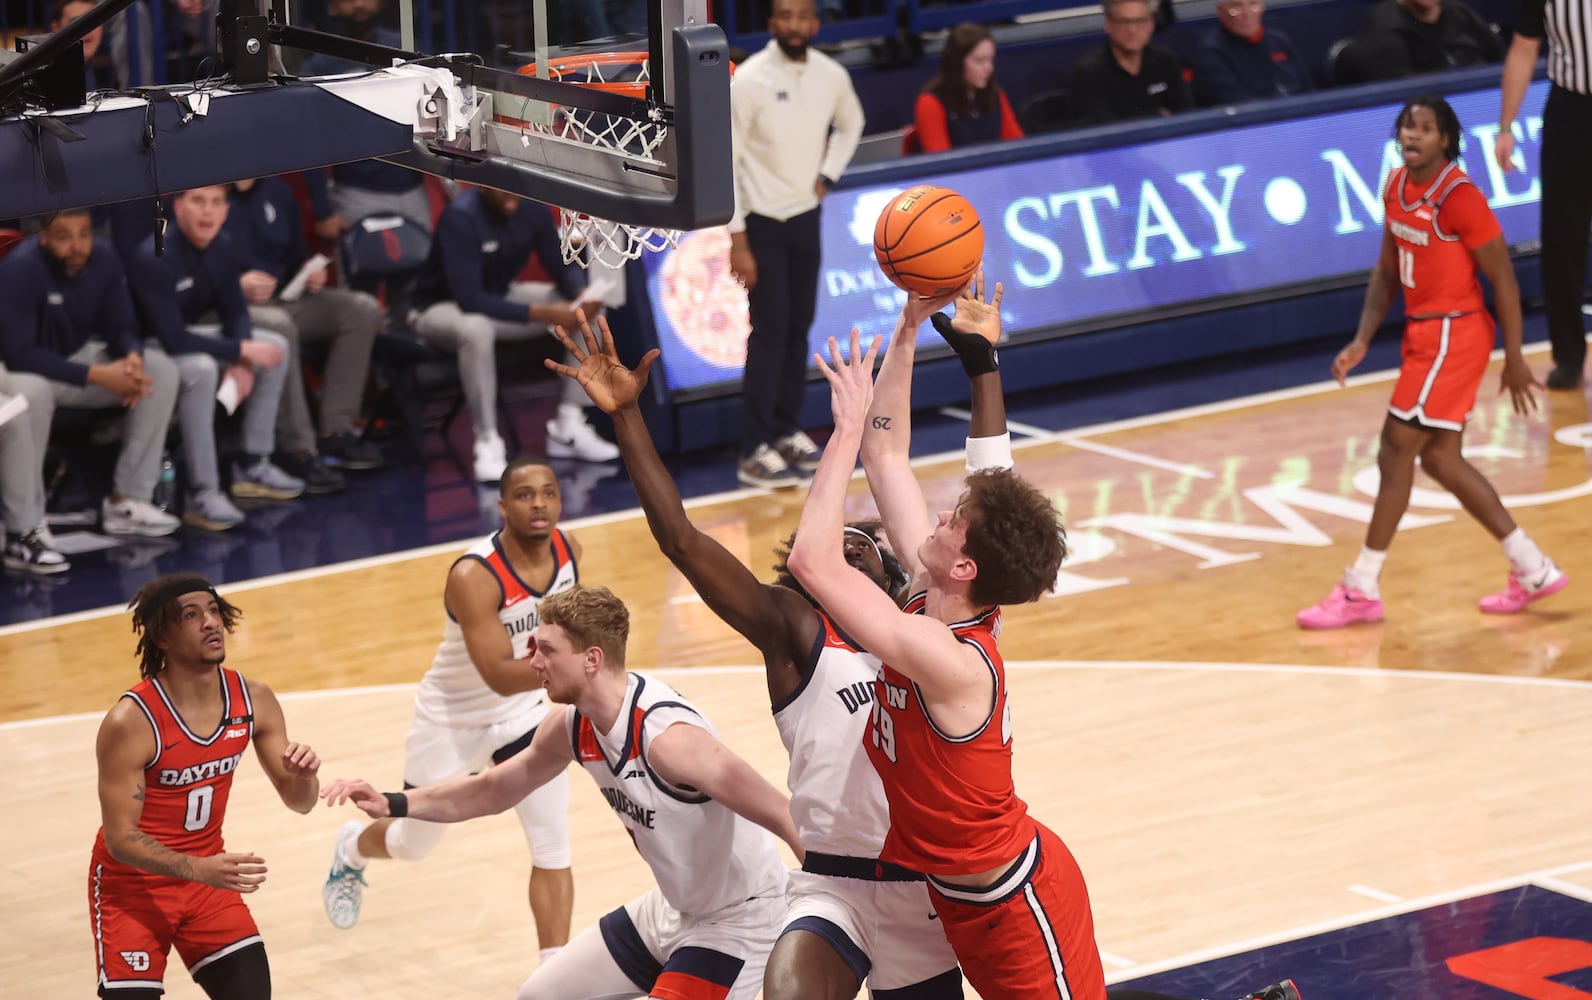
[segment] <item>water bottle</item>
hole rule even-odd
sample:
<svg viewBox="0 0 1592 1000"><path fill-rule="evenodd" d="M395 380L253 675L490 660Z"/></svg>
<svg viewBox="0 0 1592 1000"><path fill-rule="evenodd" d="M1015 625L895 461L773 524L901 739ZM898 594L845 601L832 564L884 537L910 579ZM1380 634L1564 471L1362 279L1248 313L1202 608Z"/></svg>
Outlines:
<svg viewBox="0 0 1592 1000"><path fill-rule="evenodd" d="M169 511L176 501L176 474L174 465L169 454L165 454L162 459L158 481L153 493L152 504L163 511Z"/></svg>

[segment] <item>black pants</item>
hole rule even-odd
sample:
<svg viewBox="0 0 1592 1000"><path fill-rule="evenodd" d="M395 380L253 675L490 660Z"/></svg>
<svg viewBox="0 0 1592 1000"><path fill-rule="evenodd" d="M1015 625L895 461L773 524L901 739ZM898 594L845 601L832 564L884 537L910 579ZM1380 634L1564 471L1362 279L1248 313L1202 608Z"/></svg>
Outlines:
<svg viewBox="0 0 1592 1000"><path fill-rule="evenodd" d="M755 215L746 216L746 240L756 263L757 282L749 294L750 330L742 391L742 456L751 454L760 444L771 444L799 429L808 364L808 335L814 317L821 259L821 209L816 209L782 222Z"/></svg>
<svg viewBox="0 0 1592 1000"><path fill-rule="evenodd" d="M1592 227L1592 98L1554 85L1550 90L1545 109L1541 145L1541 272L1554 365L1579 372L1585 364L1586 346L1582 304L1585 291L1589 231Z"/></svg>

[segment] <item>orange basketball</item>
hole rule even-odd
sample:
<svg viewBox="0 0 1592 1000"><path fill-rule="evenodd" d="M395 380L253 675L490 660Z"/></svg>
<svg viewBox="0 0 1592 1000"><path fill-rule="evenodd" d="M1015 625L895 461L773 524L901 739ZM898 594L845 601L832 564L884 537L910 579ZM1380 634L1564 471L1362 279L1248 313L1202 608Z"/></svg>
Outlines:
<svg viewBox="0 0 1592 1000"><path fill-rule="evenodd" d="M940 186L920 185L908 189L891 202L879 216L874 233L874 247L878 265L891 282L909 292L932 298L965 287L979 268L986 241L979 216L969 202L955 191Z"/></svg>

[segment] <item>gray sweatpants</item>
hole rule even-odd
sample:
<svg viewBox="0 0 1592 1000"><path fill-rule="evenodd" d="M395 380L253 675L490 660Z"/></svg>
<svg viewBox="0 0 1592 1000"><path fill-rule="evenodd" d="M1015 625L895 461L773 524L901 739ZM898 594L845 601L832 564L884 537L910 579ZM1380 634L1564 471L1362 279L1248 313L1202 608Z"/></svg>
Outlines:
<svg viewBox="0 0 1592 1000"><path fill-rule="evenodd" d="M177 355L175 360L180 376L177 415L182 432L190 487L193 492L219 488L220 481L215 440L216 395L224 365L212 355L200 353ZM280 402L290 365L285 361L271 369L255 368L256 381L252 391L243 404L243 448L250 455L269 456L275 451L275 426ZM254 339L277 344L288 354L288 342L284 336L267 330L255 329L252 334ZM189 331L205 336L222 337L218 327L195 326Z"/></svg>
<svg viewBox="0 0 1592 1000"><path fill-rule="evenodd" d="M31 430L31 412L25 410L0 426L0 516L0 526L13 535L24 535L43 525L45 516L45 501L42 474L43 453L36 451L35 437ZM17 394L4 368L0 365L0 393L11 395Z"/></svg>
<svg viewBox="0 0 1592 1000"><path fill-rule="evenodd" d="M494 347L497 340L516 340L551 334L550 328L544 324L527 322L510 322L477 313L467 313L454 301L435 303L420 311L412 320L415 331L427 340L457 352L461 385L477 438L497 432L497 418L495 404L498 383ZM549 304L560 300L553 285L543 282L520 282L512 285L506 297L511 301L529 306ZM561 401L579 406L589 405L589 397L575 380L566 378Z"/></svg>
<svg viewBox="0 0 1592 1000"><path fill-rule="evenodd" d="M380 303L368 293L338 288L326 288L288 303L277 300L248 308L255 330L265 329L282 335L291 346L286 364L290 366L276 425L278 444L283 452L297 454L316 450L317 438L301 373L301 346L329 339L320 416L320 436L352 432L360 408L375 338L385 319Z"/></svg>
<svg viewBox="0 0 1592 1000"><path fill-rule="evenodd" d="M165 439L177 399L179 378L177 366L157 345L148 344L142 354L145 375L152 379L151 395L127 410L123 424L123 444L112 476L112 491L122 496L147 502L151 500L159 475ZM55 411L58 407L93 409L120 409L123 402L106 389L90 385L80 386L46 379L38 374L10 371L6 377L13 391L29 399L29 410L25 416L33 436L35 453L42 464ZM114 362L102 341L92 339L68 359L86 365ZM37 499L41 515L45 501L41 474Z"/></svg>

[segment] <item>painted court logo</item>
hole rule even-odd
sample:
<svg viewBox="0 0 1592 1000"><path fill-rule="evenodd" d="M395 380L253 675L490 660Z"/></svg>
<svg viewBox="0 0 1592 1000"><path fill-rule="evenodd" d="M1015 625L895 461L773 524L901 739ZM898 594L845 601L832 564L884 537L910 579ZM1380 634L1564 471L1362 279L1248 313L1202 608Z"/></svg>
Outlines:
<svg viewBox="0 0 1592 1000"><path fill-rule="evenodd" d="M1533 885L1524 885L1285 942L1116 985L1181 995L1220 996L1223 985L1284 969L1309 1000L1512 1000L1561 1000L1592 999L1592 902Z"/></svg>

